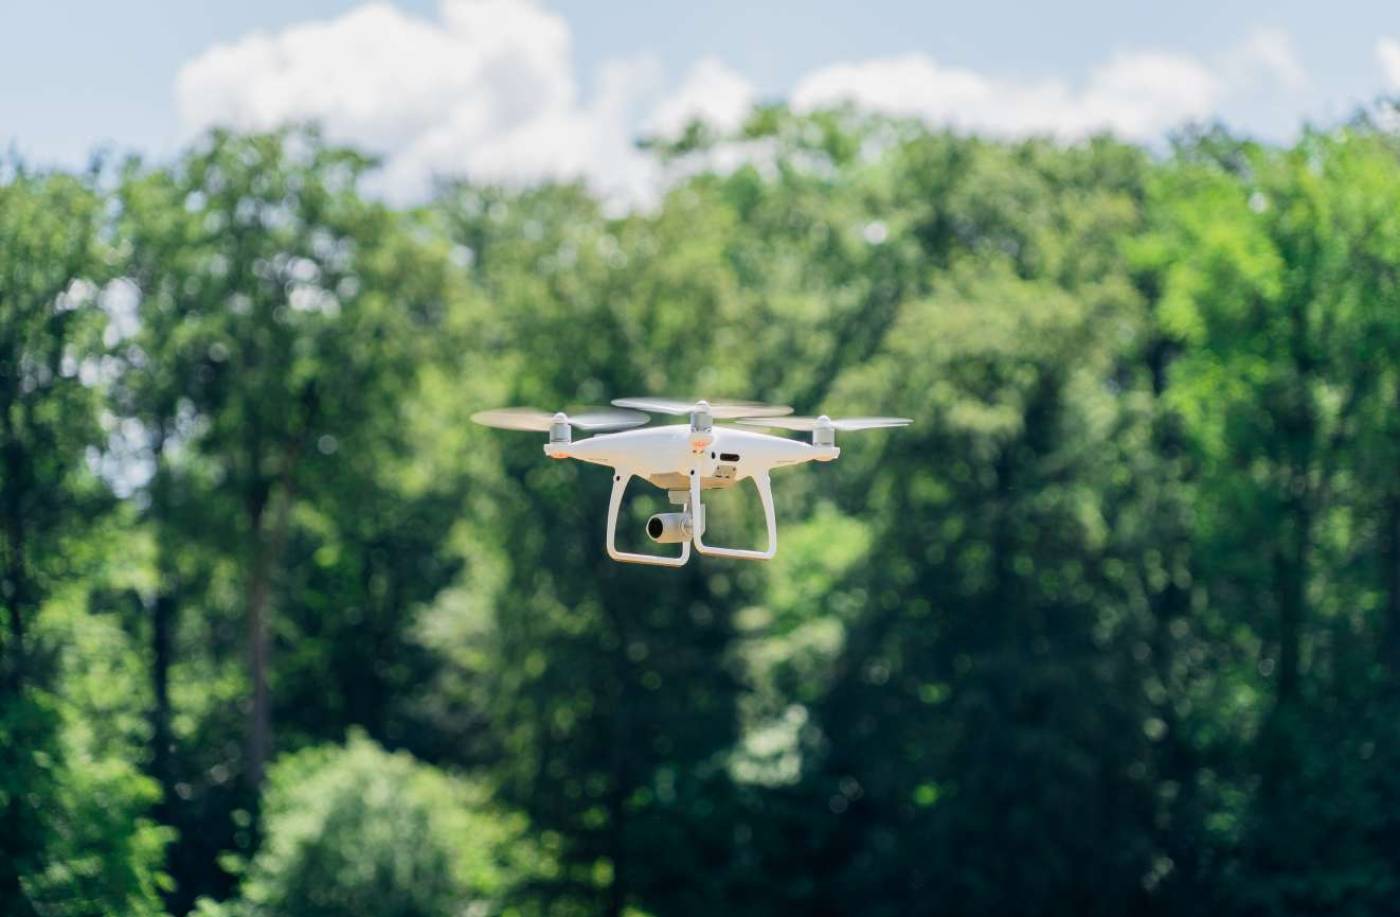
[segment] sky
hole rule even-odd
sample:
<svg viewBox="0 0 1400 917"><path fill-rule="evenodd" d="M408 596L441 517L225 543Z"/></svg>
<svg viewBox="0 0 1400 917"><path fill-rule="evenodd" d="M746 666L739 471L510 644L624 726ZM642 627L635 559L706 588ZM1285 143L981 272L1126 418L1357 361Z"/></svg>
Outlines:
<svg viewBox="0 0 1400 917"><path fill-rule="evenodd" d="M693 117L732 129L756 101L785 100L801 111L849 101L879 110L1006 138L1045 133L1070 140L1103 129L1151 145L1184 123L1217 119L1264 139L1287 140L1306 122L1327 124L1400 89L1400 4L1392 0L1175 0L1171 4L1107 0L917 2L913 0L664 2L660 0L242 0L238 2L129 0L119 3L0 0L0 147L43 165L80 165L97 149L168 158L212 124L259 130L289 121L320 120L330 136L383 154L382 189L407 200L424 192L435 174L464 174L499 182L582 177L604 193L636 197L654 178L654 166L632 143L638 135L678 132Z"/></svg>

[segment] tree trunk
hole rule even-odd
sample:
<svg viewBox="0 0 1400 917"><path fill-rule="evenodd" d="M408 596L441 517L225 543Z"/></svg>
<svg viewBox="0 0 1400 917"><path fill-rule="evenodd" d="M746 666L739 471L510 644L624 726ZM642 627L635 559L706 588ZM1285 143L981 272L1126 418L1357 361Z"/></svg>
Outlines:
<svg viewBox="0 0 1400 917"><path fill-rule="evenodd" d="M248 626L249 668L253 694L249 726L248 761L248 778L254 788L260 787L272 748L272 728L268 679L270 654L270 602L273 575L284 548L289 526L290 507L296 496L289 471L269 493L274 509L270 524L266 524L264 508L268 501L258 502L251 513L254 553L248 591ZM288 469L295 463L296 450L288 456Z"/></svg>
<svg viewBox="0 0 1400 917"><path fill-rule="evenodd" d="M622 917L626 907L627 891L627 854L626 850L627 818L625 799L627 788L620 782L625 778L625 774L616 774L614 778L616 783L610 796L610 846L613 871L607 913L610 917Z"/></svg>
<svg viewBox="0 0 1400 917"><path fill-rule="evenodd" d="M1305 587L1311 529L1309 511L1299 498L1293 504L1285 543L1279 547L1274 556L1274 579L1279 618L1279 674L1277 700L1281 706L1297 701L1300 684L1300 647L1305 611Z"/></svg>
<svg viewBox="0 0 1400 917"><path fill-rule="evenodd" d="M5 474L4 504L5 564L3 588L0 592L3 596L8 614L8 627L4 665L5 688L17 697L23 688L24 660L25 616L27 609L29 586L24 554L26 541L21 491L23 486L25 458L20 448L11 441L4 446ZM7 439L13 435L7 422Z"/></svg>
<svg viewBox="0 0 1400 917"><path fill-rule="evenodd" d="M254 789L260 788L271 743L271 729L267 677L269 651L267 615L270 586L270 553L265 542L264 521L265 500L255 497L250 501L249 508L252 553L247 592L247 655L252 696L249 711L247 746L246 779Z"/></svg>
<svg viewBox="0 0 1400 917"><path fill-rule="evenodd" d="M151 649L152 653L151 681L154 704L152 712L152 775L161 786L162 796L155 810L158 820L166 824L173 824L174 794L172 712L169 694L169 672L173 662L172 640L177 611L176 578L172 544L169 472L164 462L165 428L160 423L153 449L156 468L152 489L152 514L157 546L157 593L152 611Z"/></svg>
<svg viewBox="0 0 1400 917"><path fill-rule="evenodd" d="M26 456L15 440L8 405L4 411L5 440L3 450L5 468L3 494L0 503L4 513L4 571L0 591L8 616L4 653L0 660L0 711L23 703L25 668L25 617L29 610L30 588L25 560L26 540L22 500ZM0 834L0 904L13 908L17 914L28 915L34 912L21 886L21 860L34 852L25 848L25 793L9 793L4 812L4 827ZM0 771L13 778L22 772L26 749L6 742L1 752Z"/></svg>
<svg viewBox="0 0 1400 917"><path fill-rule="evenodd" d="M1328 492L1325 480L1315 491L1311 482L1318 452L1318 417L1312 388L1320 381L1308 320L1307 300L1310 290L1289 306L1291 377L1277 421L1286 463L1282 480L1284 517L1280 542L1274 552L1274 583L1279 619L1279 676L1276 701L1281 708L1296 702L1300 692L1300 651L1306 613L1307 568L1312 537L1313 494Z"/></svg>
<svg viewBox="0 0 1400 917"><path fill-rule="evenodd" d="M1382 521L1383 530L1380 541L1382 566L1386 592L1383 649L1383 660L1393 681L1400 682L1400 493L1390 495L1383 512Z"/></svg>
<svg viewBox="0 0 1400 917"><path fill-rule="evenodd" d="M611 785L607 794L608 824L607 846L612 867L606 914L610 917L622 917L626 907L628 893L627 830L626 802L632 791L629 756L632 742L630 715L631 694L630 689L631 665L625 653L629 642L628 629L620 613L615 608L609 608L609 613L617 638L617 650L614 656L614 676L617 682L617 700L610 753Z"/></svg>
<svg viewBox="0 0 1400 917"><path fill-rule="evenodd" d="M160 821L167 824L172 823L173 787L173 737L171 727L172 710L169 695L169 671L173 661L172 640L177 605L177 601L171 586L163 577L153 608L152 637L153 658L151 676L154 701L152 716L152 774L162 787L162 798L156 812Z"/></svg>

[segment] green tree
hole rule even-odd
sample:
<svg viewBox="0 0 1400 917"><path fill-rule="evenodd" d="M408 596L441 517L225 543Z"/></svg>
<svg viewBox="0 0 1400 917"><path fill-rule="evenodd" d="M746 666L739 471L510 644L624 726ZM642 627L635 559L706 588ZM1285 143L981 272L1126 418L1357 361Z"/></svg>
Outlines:
<svg viewBox="0 0 1400 917"><path fill-rule="evenodd" d="M704 850L692 844L677 846L664 874L646 865L681 825L700 827L701 813L678 802L699 795L711 759L731 744L735 684L725 662L731 630L729 602L714 591L740 592L746 585L726 575L719 584L696 565L671 574L604 564L602 508L612 479L560 462L541 466L538 440L502 437L465 422L473 404L458 391L449 449L470 466L486 464L471 511L480 521L468 535L470 581L434 614L434 644L448 653L455 667L446 691L470 701L486 722L470 747L499 779L503 799L527 812L537 828L562 835L561 874L538 889L550 906L617 914L674 884L673 875L702 869ZM467 250L473 282L492 307L488 338L499 353L465 389L483 402L564 405L600 399L607 392L728 385L737 368L712 361L693 339L696 323L680 320L675 297L690 311L735 308L725 271L711 260L727 226L712 212L664 217L657 244L644 217L608 219L578 187L552 187L517 193L456 187L439 204L456 242ZM624 539L640 539L643 500L633 497L622 525ZM675 784L658 796L657 779Z"/></svg>
<svg viewBox="0 0 1400 917"><path fill-rule="evenodd" d="M452 524L460 482L414 479L407 418L424 367L458 350L449 310L455 298L447 244L414 219L362 198L357 185L372 161L299 130L246 137L215 133L171 167L128 163L119 192L118 234L125 252L122 268L137 295L139 326L112 401L121 418L140 429L138 453L154 471L140 492L143 522L154 542L152 586L140 600L149 609L154 773L166 787L162 815L188 836L171 863L180 886L171 903L184 908L200 893L228 891L228 878L212 866L220 847L246 848L257 840L239 813L253 810L275 718L288 725L287 748L326 738L357 722L390 741L406 741L416 731L388 712L428 664L409 639L414 608L443 585L456 569L441 540ZM247 721L241 730L229 715L246 699ZM240 732L246 750L232 753Z"/></svg>
<svg viewBox="0 0 1400 917"><path fill-rule="evenodd" d="M0 667L0 907L5 913L150 913L156 909L158 864L165 837L142 818L150 797L150 786L123 761L84 744L72 732L87 725L71 723L62 678L70 673L54 661L55 647L37 639L46 609L94 569L93 522L111 508L110 498L86 460L104 441L98 421L99 387L107 363L101 348L102 319L97 290L108 271L99 239L103 204L89 177L36 173L9 164L0 178L0 548L0 592L7 616Z"/></svg>
<svg viewBox="0 0 1400 917"><path fill-rule="evenodd" d="M1393 716L1379 689L1388 629L1386 556L1388 492L1374 472L1394 459L1387 408L1393 401L1395 318L1393 203L1400 188L1394 141L1363 124L1330 132L1309 132L1291 149L1278 150L1213 135L1184 150L1182 163L1164 176L1159 203L1170 242L1163 247L1163 326L1183 344L1172 397L1182 413L1203 474L1196 514L1212 603L1235 632L1241 664L1231 675L1244 690L1261 697L1236 740L1252 749L1240 786L1257 781L1233 847L1246 879L1228 891L1236 900L1265 913L1376 907L1392 890L1387 860L1396 829L1381 799L1394 792L1385 761L1366 749L1389 747L1383 722ZM1345 845L1329 839L1333 831L1350 839Z"/></svg>
<svg viewBox="0 0 1400 917"><path fill-rule="evenodd" d="M269 772L264 805L266 840L249 865L239 901L221 908L205 900L199 913L333 917L370 913L403 917L429 917L498 912L513 883L521 881L547 862L523 835L524 819L488 806L480 788L455 781L404 753L388 754L361 733L353 733L345 746L316 746L279 759Z"/></svg>

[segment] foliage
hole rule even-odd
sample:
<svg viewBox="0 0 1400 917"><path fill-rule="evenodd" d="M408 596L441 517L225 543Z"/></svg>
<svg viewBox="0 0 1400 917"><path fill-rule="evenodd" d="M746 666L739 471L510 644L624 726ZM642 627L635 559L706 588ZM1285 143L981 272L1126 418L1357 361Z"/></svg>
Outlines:
<svg viewBox="0 0 1400 917"><path fill-rule="evenodd" d="M145 818L154 790L130 759L130 744L107 736L87 691L119 691L124 662L119 633L95 660L93 634L105 628L73 607L73 585L101 574L105 531L90 522L111 504L85 459L100 444L98 380L106 368L98 334L102 324L99 285L108 273L100 241L102 201L89 176L38 174L14 165L0 179L0 549L0 589L6 618L0 663L0 912L18 914L157 913L163 849L169 835ZM93 685L91 663L106 668L100 688ZM70 627L59 626L65 611Z"/></svg>
<svg viewBox="0 0 1400 917"><path fill-rule="evenodd" d="M205 900L202 913L289 915L346 915L370 913L405 917L497 913L508 880L527 876L530 843L523 837L525 822L521 817L493 811L481 789L455 781L402 753L388 753L357 731L344 746L314 746L281 758L269 772L264 801L265 841L245 872L241 902L222 908Z"/></svg>
<svg viewBox="0 0 1400 917"><path fill-rule="evenodd" d="M973 138L845 108L799 115L777 105L759 108L734 138L700 128L648 144L673 179L653 206L620 213L576 184L505 188L450 181L421 209L394 210L363 190L374 162L307 129L207 136L177 160L85 177L11 172L0 190L0 399L7 684L0 724L0 800L7 805L0 891L42 913L143 912L156 906L213 913L903 914L908 913L1390 913L1400 825L1400 139L1364 118L1275 147L1217 130L1184 133L1160 156L1101 136L1072 144ZM909 414L912 428L844 436L840 463L789 472L776 484L782 547L771 565L695 562L675 572L613 564L601 552L608 476L584 465L542 462L537 440L474 428L468 415L493 403L559 408L642 392L768 398L811 412ZM728 542L758 535L755 501L743 491L717 496L711 526ZM639 490L624 507L621 537L634 546L659 496Z"/></svg>

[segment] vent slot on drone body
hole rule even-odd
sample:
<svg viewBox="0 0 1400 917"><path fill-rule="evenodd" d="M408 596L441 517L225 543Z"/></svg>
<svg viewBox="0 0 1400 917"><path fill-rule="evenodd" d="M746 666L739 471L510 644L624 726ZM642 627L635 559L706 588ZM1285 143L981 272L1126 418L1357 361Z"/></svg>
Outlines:
<svg viewBox="0 0 1400 917"><path fill-rule="evenodd" d="M740 460L739 454L735 453L721 453L719 457L721 461L728 462L736 462Z"/></svg>

